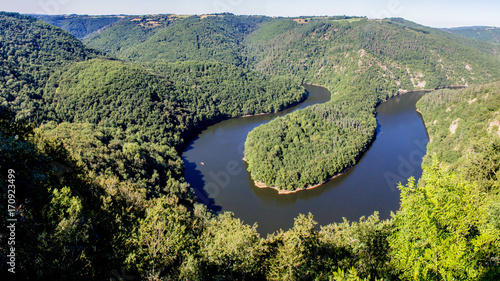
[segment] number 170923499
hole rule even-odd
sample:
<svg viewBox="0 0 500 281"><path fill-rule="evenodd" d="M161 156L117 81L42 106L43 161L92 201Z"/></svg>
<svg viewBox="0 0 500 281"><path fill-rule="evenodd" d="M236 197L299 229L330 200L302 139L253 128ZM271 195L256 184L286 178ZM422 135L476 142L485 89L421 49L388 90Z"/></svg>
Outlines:
<svg viewBox="0 0 500 281"><path fill-rule="evenodd" d="M8 206L9 215L12 219L15 215L16 203L16 195L15 197L16 187L15 183L16 181L15 172L13 169L9 169L8 172L8 202Z"/></svg>

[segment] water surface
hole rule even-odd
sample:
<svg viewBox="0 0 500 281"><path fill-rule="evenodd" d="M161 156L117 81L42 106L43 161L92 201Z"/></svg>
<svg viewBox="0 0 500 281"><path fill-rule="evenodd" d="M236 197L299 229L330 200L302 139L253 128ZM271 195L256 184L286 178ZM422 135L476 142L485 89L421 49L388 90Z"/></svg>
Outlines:
<svg viewBox="0 0 500 281"><path fill-rule="evenodd" d="M333 222L341 222L343 217L352 220L357 220L362 216L367 216L378 210L382 218L390 218L390 211L396 211L399 207L399 191L396 187L399 181L405 182L408 177L413 176L418 179L421 175L421 161L425 154L428 137L420 115L416 111L415 104L423 96L424 92L415 92L392 98L377 107L378 126L376 139L369 150L357 165L342 175L317 188L280 196L276 190L256 188L243 162L244 143L248 134L252 129L273 119L309 105L328 101L331 95L325 88L306 85L309 95L308 99L300 105L279 113L242 118L229 119L209 127L200 133L196 139L189 143L182 156L186 167L185 177L194 189L199 201L217 211L232 211L247 224L259 223L258 231L262 234L271 233L280 229L286 230L293 226L293 219L301 213L312 213L321 226Z"/></svg>

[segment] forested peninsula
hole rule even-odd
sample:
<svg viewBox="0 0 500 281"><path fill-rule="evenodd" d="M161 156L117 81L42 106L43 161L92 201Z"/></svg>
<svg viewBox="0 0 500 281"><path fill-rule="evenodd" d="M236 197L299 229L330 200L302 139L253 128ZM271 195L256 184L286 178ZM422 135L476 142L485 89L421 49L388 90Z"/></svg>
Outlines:
<svg viewBox="0 0 500 281"><path fill-rule="evenodd" d="M196 16L161 15L94 17L72 15L43 18L84 39L85 44L68 32L30 16L0 11L0 199L3 217L1 227L6 230L10 219L16 219L16 279L50 280L108 280L112 279L187 280L497 280L500 276L499 134L498 127L500 64L497 45L477 41L399 19L372 20L356 17L319 17L277 18L223 14ZM257 224L249 225L229 212L215 213L197 201L191 186L185 182L181 152L186 140L202 127L227 118L278 111L302 101L307 96L300 83L313 83L326 86L332 94L331 101L286 115L250 132L245 156L252 172L273 180L265 184L293 190L317 183L356 162L356 158L366 149L376 130L375 106L383 100L407 90L468 84L468 89L444 90L427 94L419 103L431 140L422 178L401 187L401 208L387 220L380 220L377 213L354 222L336 222L318 227L312 214L297 215L292 228L260 237ZM7 270L9 257L2 252L0 265L2 281L14 278ZM14 200L15 208L6 208L8 200ZM7 245L7 236L1 236L1 245Z"/></svg>
<svg viewBox="0 0 500 281"><path fill-rule="evenodd" d="M248 164L248 169L257 185L273 187L282 193L314 187L352 167L369 147L375 136L377 125L375 115L375 106L390 97L416 89L430 89L455 85L467 85L500 77L498 57L452 40L447 34L397 19L377 23L359 19L336 22L318 22L315 27L306 25L300 26L290 22L285 33L261 41L257 40L266 27L248 37L251 48L272 49L273 58L268 61L273 63L265 67L259 63L263 70L278 73L286 72L283 65L297 65L295 74L305 81L325 85L334 94L328 104L318 105L276 119L253 130L248 136L245 146L245 158ZM293 52L285 48L277 48L275 42L284 40L292 46ZM339 46L358 46L357 52L345 47L340 49ZM472 68L482 71L483 75L477 75ZM264 51L256 56L263 56L270 53ZM303 52L302 59L296 55Z"/></svg>

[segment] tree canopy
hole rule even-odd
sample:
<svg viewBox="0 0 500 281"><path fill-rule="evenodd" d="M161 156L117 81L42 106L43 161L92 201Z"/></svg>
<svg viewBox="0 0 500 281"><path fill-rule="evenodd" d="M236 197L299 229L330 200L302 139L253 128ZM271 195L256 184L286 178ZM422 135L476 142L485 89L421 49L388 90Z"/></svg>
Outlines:
<svg viewBox="0 0 500 281"><path fill-rule="evenodd" d="M274 112L302 101L306 97L300 81L325 84L333 92L329 103L310 107L273 121L250 132L245 152L253 173L270 179L273 185L294 189L317 183L354 164L358 156L367 148L376 128L375 104L406 89L480 83L498 78L499 64L492 45L478 43L399 19L377 21L348 17L276 18L223 15L183 17L171 15L126 18L88 40L126 61L119 60L87 47L67 32L27 16L0 12L1 103L0 108L0 198L5 217L10 216L5 205L15 185L16 279L90 280L94 279L215 280L499 280L500 268L499 140L498 103L500 95L498 82L456 90L443 90L428 94L418 104L432 139L428 152L441 158L427 158L423 179L401 187L401 209L389 220L381 221L376 213L357 222L346 221L318 227L312 214L297 216L293 228L260 237L257 225L246 224L230 213L215 214L197 202L184 178L180 151L191 133L219 120L249 114ZM5 277L8 257L2 253L0 267ZM8 222L4 218L0 226L5 229Z"/></svg>

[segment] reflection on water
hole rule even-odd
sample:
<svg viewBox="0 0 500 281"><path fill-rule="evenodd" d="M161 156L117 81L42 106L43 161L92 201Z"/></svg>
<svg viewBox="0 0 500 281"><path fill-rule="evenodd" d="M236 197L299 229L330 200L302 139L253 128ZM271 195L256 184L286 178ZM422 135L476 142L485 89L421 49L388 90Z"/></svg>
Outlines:
<svg viewBox="0 0 500 281"><path fill-rule="evenodd" d="M183 154L183 159L186 166L185 177L195 191L199 201L216 211L231 211L249 224L258 223L260 233L270 233L280 229L289 229L293 224L293 219L301 213L312 212L321 226L334 221L339 222L345 217L350 220L357 220L362 216L367 216L378 210L382 218L388 218L391 211L399 209L399 191L396 187L398 181L405 182L409 176L421 177L420 165L427 142L427 135L421 119L415 110L415 104L424 93L412 93L393 98L377 107L378 126L376 139L372 146L357 165L342 175L317 188L280 196L276 190L255 187L243 160L243 149L247 134L255 127L299 108L304 108L312 104L327 102L331 96L324 87L306 86L310 94L304 103L280 113L227 120L214 125L201 132L197 138L190 143Z"/></svg>

